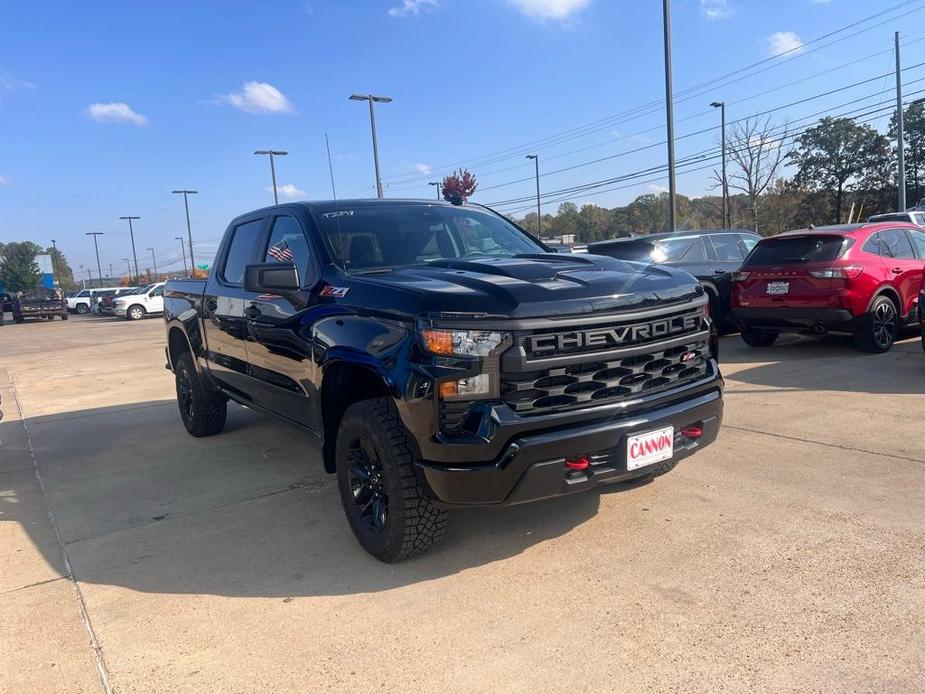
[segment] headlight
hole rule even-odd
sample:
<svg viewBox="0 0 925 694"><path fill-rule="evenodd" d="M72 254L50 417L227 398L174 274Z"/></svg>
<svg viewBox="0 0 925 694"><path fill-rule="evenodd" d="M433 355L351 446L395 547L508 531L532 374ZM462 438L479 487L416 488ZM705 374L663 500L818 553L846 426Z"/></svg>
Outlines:
<svg viewBox="0 0 925 694"><path fill-rule="evenodd" d="M504 342L505 335L499 332L489 331L470 331L427 329L421 332L425 347L432 353L445 356L464 356L487 357ZM458 379L439 382L438 391L442 399L469 399L492 395L492 379L497 377L487 373L481 373Z"/></svg>
<svg viewBox="0 0 925 694"><path fill-rule="evenodd" d="M501 344L504 338L501 332L427 329L421 332L426 348L435 354L448 356L452 355L485 357Z"/></svg>

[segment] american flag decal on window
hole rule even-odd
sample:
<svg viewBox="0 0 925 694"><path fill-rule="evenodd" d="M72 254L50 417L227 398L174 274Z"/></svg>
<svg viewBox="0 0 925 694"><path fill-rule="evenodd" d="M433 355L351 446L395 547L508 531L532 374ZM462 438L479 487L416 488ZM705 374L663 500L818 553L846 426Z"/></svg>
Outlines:
<svg viewBox="0 0 925 694"><path fill-rule="evenodd" d="M276 260L283 262L294 262L294 257L292 251L291 251L287 242L284 240L276 244L269 247L267 254Z"/></svg>

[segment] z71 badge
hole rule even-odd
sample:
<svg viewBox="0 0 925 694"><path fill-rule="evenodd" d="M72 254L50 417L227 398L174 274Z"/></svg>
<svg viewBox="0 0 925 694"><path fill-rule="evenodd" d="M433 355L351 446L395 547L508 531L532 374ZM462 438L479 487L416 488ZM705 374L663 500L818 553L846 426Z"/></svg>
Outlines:
<svg viewBox="0 0 925 694"><path fill-rule="evenodd" d="M329 297L342 298L346 296L349 291L349 288L332 286L328 285L321 289L320 296L325 297Z"/></svg>

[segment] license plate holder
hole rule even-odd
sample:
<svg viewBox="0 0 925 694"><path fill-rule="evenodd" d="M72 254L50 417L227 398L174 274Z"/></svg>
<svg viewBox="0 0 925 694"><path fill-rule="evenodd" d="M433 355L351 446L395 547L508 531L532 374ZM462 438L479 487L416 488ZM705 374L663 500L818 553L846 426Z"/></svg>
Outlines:
<svg viewBox="0 0 925 694"><path fill-rule="evenodd" d="M769 295L785 295L789 293L790 287L790 281L769 281L766 286L766 293Z"/></svg>
<svg viewBox="0 0 925 694"><path fill-rule="evenodd" d="M668 426L656 430L628 436L626 447L626 470L631 471L673 458L674 426Z"/></svg>

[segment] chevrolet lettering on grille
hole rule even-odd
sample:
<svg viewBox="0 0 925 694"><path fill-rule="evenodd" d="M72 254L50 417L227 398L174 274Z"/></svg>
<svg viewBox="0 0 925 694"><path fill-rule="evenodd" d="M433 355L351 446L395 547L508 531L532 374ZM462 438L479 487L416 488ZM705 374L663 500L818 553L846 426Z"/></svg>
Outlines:
<svg viewBox="0 0 925 694"><path fill-rule="evenodd" d="M697 330L701 318L695 313L646 322L608 328L586 330L544 335L536 335L528 338L529 350L533 353L546 353L595 347L604 348L652 340Z"/></svg>

